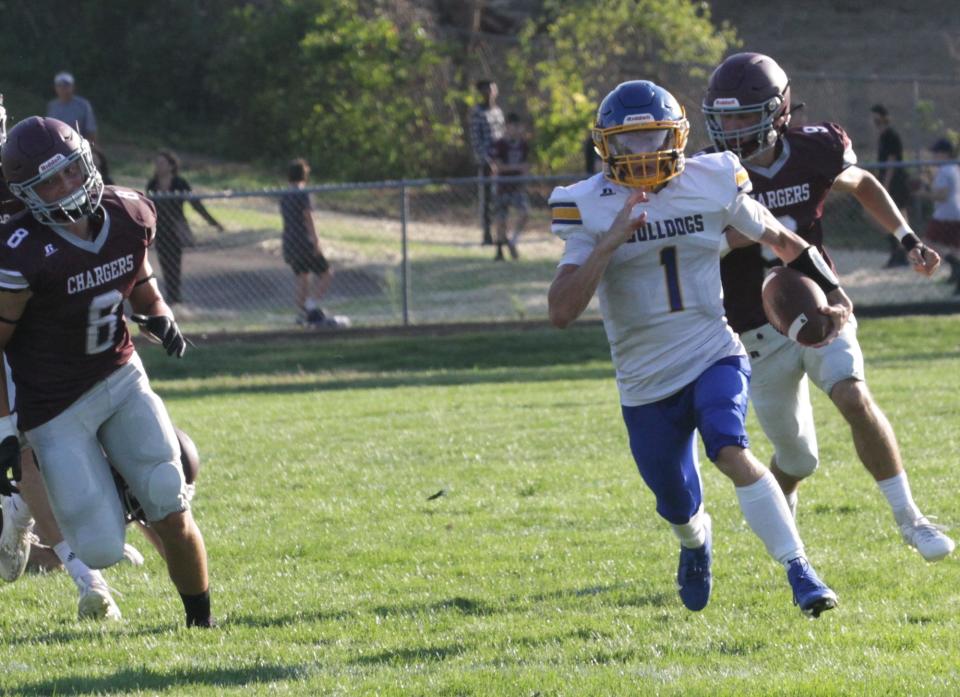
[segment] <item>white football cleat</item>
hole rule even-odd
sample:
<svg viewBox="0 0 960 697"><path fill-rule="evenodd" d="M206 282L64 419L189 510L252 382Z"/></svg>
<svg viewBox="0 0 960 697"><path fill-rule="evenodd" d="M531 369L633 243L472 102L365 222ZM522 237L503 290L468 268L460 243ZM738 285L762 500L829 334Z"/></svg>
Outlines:
<svg viewBox="0 0 960 697"><path fill-rule="evenodd" d="M143 566L145 561L143 556L132 544L125 544L124 547L123 558L122 563L128 563L135 567Z"/></svg>
<svg viewBox="0 0 960 697"><path fill-rule="evenodd" d="M118 621L122 619L121 613L112 596L109 587L101 579L95 579L81 590L78 606L78 619L90 619L97 620Z"/></svg>
<svg viewBox="0 0 960 697"><path fill-rule="evenodd" d="M944 534L945 527L932 523L927 517L921 517L914 521L900 526L901 535L907 544L917 549L926 561L938 561L943 559L955 549L955 543L951 538Z"/></svg>
<svg viewBox="0 0 960 697"><path fill-rule="evenodd" d="M2 509L2 530L0 530L0 578L8 582L16 581L24 572L29 558L31 544L37 539L32 533L34 522L33 518L28 518L25 525L17 525L17 507L13 498L4 496L0 505Z"/></svg>

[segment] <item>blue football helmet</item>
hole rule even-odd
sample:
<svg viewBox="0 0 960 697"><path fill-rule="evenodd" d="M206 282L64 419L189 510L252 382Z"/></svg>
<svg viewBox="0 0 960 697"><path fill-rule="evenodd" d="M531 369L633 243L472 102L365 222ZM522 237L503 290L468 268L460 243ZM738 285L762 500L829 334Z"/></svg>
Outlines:
<svg viewBox="0 0 960 697"><path fill-rule="evenodd" d="M689 124L683 107L667 90L649 81L637 80L621 83L600 102L592 137L597 151L604 163L604 174L608 179L624 186L654 188L660 186L681 173L685 166L684 151L689 132Z"/></svg>

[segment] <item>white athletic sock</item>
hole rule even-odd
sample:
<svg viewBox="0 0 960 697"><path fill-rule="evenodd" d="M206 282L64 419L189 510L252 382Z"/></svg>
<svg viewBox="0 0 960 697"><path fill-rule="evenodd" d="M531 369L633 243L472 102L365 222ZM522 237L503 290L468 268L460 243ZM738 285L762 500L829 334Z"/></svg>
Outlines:
<svg viewBox="0 0 960 697"><path fill-rule="evenodd" d="M702 504L697 512L692 516L688 523L680 525L674 524L670 526L684 548L696 549L704 545L706 538L706 528L704 524L704 510Z"/></svg>
<svg viewBox="0 0 960 697"><path fill-rule="evenodd" d="M898 525L912 523L923 515L913 500L908 479L905 470L896 476L876 482L888 501Z"/></svg>
<svg viewBox="0 0 960 697"><path fill-rule="evenodd" d="M32 522L32 515L28 505L19 494L13 493L10 497L14 505L14 510L13 523L16 528L24 528Z"/></svg>
<svg viewBox="0 0 960 697"><path fill-rule="evenodd" d="M68 543L64 540L53 547L54 551L70 575L74 582L81 591L95 580L103 581L99 571L91 569L80 560L71 549Z"/></svg>
<svg viewBox="0 0 960 697"><path fill-rule="evenodd" d="M314 310L318 308L318 302L312 298L308 298L305 302L305 310L308 312Z"/></svg>
<svg viewBox="0 0 960 697"><path fill-rule="evenodd" d="M786 500L775 478L769 471L765 471L762 477L751 485L735 488L743 515L753 531L764 543L769 554L786 566L789 561L798 557L805 557L803 546Z"/></svg>

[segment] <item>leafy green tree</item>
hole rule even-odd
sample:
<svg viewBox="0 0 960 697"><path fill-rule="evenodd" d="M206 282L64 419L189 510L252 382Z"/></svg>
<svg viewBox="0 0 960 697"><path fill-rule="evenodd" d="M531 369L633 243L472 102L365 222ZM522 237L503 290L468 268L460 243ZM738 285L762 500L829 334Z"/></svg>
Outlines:
<svg viewBox="0 0 960 697"><path fill-rule="evenodd" d="M212 64L210 86L231 108L222 121L220 136L228 142L231 154L243 157L305 155L320 178L362 180L421 175L441 168L446 148L459 144L454 119L434 119L433 115L444 106L435 103L425 86L442 53L418 26L400 27L370 4L351 0L281 0L269 3L251 2L231 13L226 38Z"/></svg>
<svg viewBox="0 0 960 697"><path fill-rule="evenodd" d="M599 99L619 82L630 79L650 79L671 89L669 78L679 75L705 79L707 73L704 65L717 63L728 49L737 45L735 31L726 24L714 26L707 3L681 0L546 0L543 15L528 22L522 31L520 47L510 57L510 65L517 81L515 88L528 95L527 103L536 131L536 150L541 163L550 169L563 168L577 154L592 122Z"/></svg>

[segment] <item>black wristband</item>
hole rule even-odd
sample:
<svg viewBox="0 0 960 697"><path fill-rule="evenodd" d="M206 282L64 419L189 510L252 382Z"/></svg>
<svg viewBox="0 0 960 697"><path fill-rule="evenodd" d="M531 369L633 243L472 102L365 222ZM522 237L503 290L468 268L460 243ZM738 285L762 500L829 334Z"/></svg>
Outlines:
<svg viewBox="0 0 960 697"><path fill-rule="evenodd" d="M134 287L138 287L156 278L155 274L151 274L148 276L140 279L135 282Z"/></svg>
<svg viewBox="0 0 960 697"><path fill-rule="evenodd" d="M839 280L815 247L809 246L796 258L786 265L796 270L811 278L825 293L829 293L839 288Z"/></svg>
<svg viewBox="0 0 960 697"><path fill-rule="evenodd" d="M919 237L911 232L903 236L900 241L904 249L908 252L910 251L922 243Z"/></svg>

